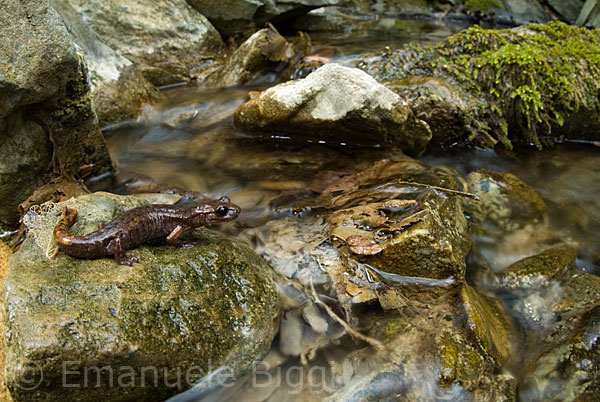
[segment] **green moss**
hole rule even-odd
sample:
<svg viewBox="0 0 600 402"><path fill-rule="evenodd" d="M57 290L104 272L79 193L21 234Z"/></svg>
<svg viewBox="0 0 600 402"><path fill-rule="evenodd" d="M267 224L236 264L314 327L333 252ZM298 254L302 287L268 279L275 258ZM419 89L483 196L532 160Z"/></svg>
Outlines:
<svg viewBox="0 0 600 402"><path fill-rule="evenodd" d="M440 353L441 373L439 382L442 387L449 387L458 382L459 384L468 385L471 379L480 377L486 370L485 358L462 337L458 334L445 333L440 339Z"/></svg>
<svg viewBox="0 0 600 402"><path fill-rule="evenodd" d="M499 0L468 0L463 4L466 8L486 11L492 8L504 8L502 2Z"/></svg>
<svg viewBox="0 0 600 402"><path fill-rule="evenodd" d="M414 45L403 51L384 55L386 61L381 71L386 81L414 75L427 75L449 79L477 97L480 101L469 139L479 146L492 146L499 142L512 149L512 141L525 142L540 148L546 143L552 143L552 129L562 126L568 115L581 109L597 113L600 105L597 94L600 89L600 82L597 78L600 68L600 31L569 26L560 22L551 22L544 25L530 25L516 29L498 30L488 30L475 26L454 35L437 45L426 47Z"/></svg>

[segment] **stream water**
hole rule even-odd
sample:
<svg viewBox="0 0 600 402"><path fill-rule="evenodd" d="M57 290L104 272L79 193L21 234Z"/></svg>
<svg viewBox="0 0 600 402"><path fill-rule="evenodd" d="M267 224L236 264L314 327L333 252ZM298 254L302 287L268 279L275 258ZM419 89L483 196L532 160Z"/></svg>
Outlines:
<svg viewBox="0 0 600 402"><path fill-rule="evenodd" d="M242 215L228 230L234 235L247 228L257 227L274 218L269 203L285 191L306 189L315 174L321 171L351 168L362 162L375 161L394 155L378 148L354 149L345 144L323 144L279 138L251 138L234 130L232 122L234 109L244 101L249 90L261 90L265 86L214 90L193 86L183 86L164 90L164 100L145 109L138 119L104 130L111 154L121 170L145 174L160 182L199 191L213 198L226 194L244 209ZM564 240L578 247L577 269L600 274L600 148L571 144L564 144L541 152L534 150L497 153L490 150L473 150L443 155L427 155L421 160L434 166L450 166L462 174L482 168L501 173L513 173L538 191L548 206L549 224L537 230L545 232L524 234L510 246L497 244L496 238L474 238L476 247L483 253L493 270L500 271L516 260L536 253L538 239L551 237ZM422 22L399 22L391 18L365 22L366 29L357 29L347 32L325 32L310 34L314 46L331 46L337 49L335 60L349 66L360 52L385 46L396 47L410 41L435 42L461 28Z"/></svg>

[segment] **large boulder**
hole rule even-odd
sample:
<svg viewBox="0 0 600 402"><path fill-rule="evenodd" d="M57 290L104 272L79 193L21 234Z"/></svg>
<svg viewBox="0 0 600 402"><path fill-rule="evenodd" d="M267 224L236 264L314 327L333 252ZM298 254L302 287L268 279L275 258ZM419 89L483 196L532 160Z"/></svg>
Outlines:
<svg viewBox="0 0 600 402"><path fill-rule="evenodd" d="M68 30L71 39L82 49L90 71L90 78L95 109L102 126L122 121L138 114L143 104L152 100L157 96L155 87L141 73L132 62L114 49L105 44L98 35L83 21L81 17L67 0L50 0L53 7L61 16Z"/></svg>
<svg viewBox="0 0 600 402"><path fill-rule="evenodd" d="M490 147L500 143L511 149L514 144L541 147L559 141L564 137L587 141L597 141L600 124L600 102L597 95L599 84L595 78L598 62L594 55L598 54L600 47L600 35L597 31L571 26L556 21L541 25L529 25L513 29L496 30L471 27L432 46L413 44L397 50L385 50L374 55L363 55L356 65L405 98L413 112L429 124L433 137L432 143L447 147L483 146Z"/></svg>
<svg viewBox="0 0 600 402"><path fill-rule="evenodd" d="M432 135L427 124L415 117L407 104L402 98L375 81L372 77L358 69L345 67L332 63L319 68L304 79L277 85L255 96L237 109L234 115L234 123L237 128L251 135L287 136L300 140L309 140L345 146L383 146L396 145L410 155L421 155Z"/></svg>
<svg viewBox="0 0 600 402"><path fill-rule="evenodd" d="M99 173L112 167L103 137L99 130L91 99L86 67L80 54L72 43L59 16L50 6L47 0L6 0L0 8L0 35L3 39L0 43L0 148L0 227L8 228L16 225L18 217L17 205L21 202L46 180L51 173L51 161L55 170L67 175L77 173L82 165L93 164L93 173Z"/></svg>
<svg viewBox="0 0 600 402"><path fill-rule="evenodd" d="M163 2L139 1L107 1L103 2L64 0L51 0L52 4L61 15L67 26L73 41L81 47L89 64L94 97L98 114L103 125L118 122L138 114L142 106L157 97L155 86L195 80L202 80L216 69L215 59L223 49L224 45L219 34L206 18L195 10L183 0L171 0Z"/></svg>
<svg viewBox="0 0 600 402"><path fill-rule="evenodd" d="M168 245L139 247L134 251L144 259L131 267L117 264L114 259L80 260L61 253L53 260L49 258L55 213L65 203L46 205L27 217L30 233L17 253L12 256L3 294L7 344L6 363L6 381L15 401L88 401L101 400L124 401L161 400L192 385L210 371L225 366L230 379L249 370L253 360L262 358L269 348L277 327L279 300L272 269L249 248L240 242L209 230L196 230L190 237L197 242L193 247L178 249ZM72 229L72 233L88 233L124 210L148 202L140 198L97 193L68 200L65 204L79 211L80 220Z"/></svg>

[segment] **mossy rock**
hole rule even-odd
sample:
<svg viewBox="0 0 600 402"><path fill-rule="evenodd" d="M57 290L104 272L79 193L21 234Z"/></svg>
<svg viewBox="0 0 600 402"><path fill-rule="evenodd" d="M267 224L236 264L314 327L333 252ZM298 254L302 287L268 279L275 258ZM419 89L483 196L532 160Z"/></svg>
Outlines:
<svg viewBox="0 0 600 402"><path fill-rule="evenodd" d="M499 231L503 233L508 233L531 224L543 222L546 217L546 206L540 195L530 186L511 173L499 174L482 169L468 174L467 179L470 191L479 197L479 200L468 200L464 208L470 217L470 221L477 231Z"/></svg>
<svg viewBox="0 0 600 402"><path fill-rule="evenodd" d="M78 401L109 400L120 401L161 400L190 386L208 372L222 366L230 367L232 376L242 375L249 369L252 361L263 357L269 348L277 327L279 300L272 271L267 264L243 243L208 229L195 230L190 236L196 243L193 247L180 249L168 245L139 247L134 251L144 259L131 267L117 264L114 259L80 260L61 253L53 261L47 258L45 249L38 244L45 230L52 230L52 225L33 228L18 252L11 257L9 274L4 285L3 297L7 340L6 381L15 401ZM80 222L72 229L73 233L90 232L123 210L147 202L137 198L98 193L67 200L66 204L79 210ZM31 377L40 382L32 390ZM65 372L67 381L72 387L63 386Z"/></svg>
<svg viewBox="0 0 600 402"><path fill-rule="evenodd" d="M362 354L356 352L353 356L353 362L355 377L339 391L332 395L327 401L349 401L476 400L516 401L516 379L499 365L477 344L466 330L465 323L461 318L462 314L457 312L455 301L446 300L426 312L422 311L416 313L406 312L401 316L389 316L373 320L376 324L369 336L383 341L384 349L379 351L369 350Z"/></svg>
<svg viewBox="0 0 600 402"><path fill-rule="evenodd" d="M461 290L461 299L463 303L467 317L468 326L475 336L480 345L488 354L494 358L498 365L505 366L510 363L514 356L513 338L516 332L516 329L499 301L477 291L467 284Z"/></svg>
<svg viewBox="0 0 600 402"><path fill-rule="evenodd" d="M561 280L565 274L575 267L576 256L576 252L572 247L566 246L556 246L541 253L518 261L505 270L496 274L495 277L494 288L500 291L535 291L552 285L552 283Z"/></svg>
<svg viewBox="0 0 600 402"><path fill-rule="evenodd" d="M584 317L580 326L568 341L544 353L536 359L532 370L526 377L520 390L520 394L527 400L542 400L551 402L570 400L583 402L600 400L600 382L598 366L600 359L600 349L597 340L600 335L600 308L597 307Z"/></svg>
<svg viewBox="0 0 600 402"><path fill-rule="evenodd" d="M433 143L441 143L447 146L478 146L491 147L499 143L509 148L515 143L540 147L554 143L560 135L580 139L597 140L600 126L600 102L597 96L600 84L596 78L600 70L600 31L571 26L558 22L551 22L544 25L532 25L506 30L483 29L477 26L462 31L433 46L412 45L396 51L387 50L375 56L363 57L357 65L380 81L393 86L395 91L404 95L415 113L429 124L433 135ZM413 77L433 77L460 88L464 99L476 98L477 102L465 102L459 113L444 113L451 122L436 126L436 118L427 112L436 99L422 96L418 88L400 88L401 81ZM448 132L447 127L459 127L458 131Z"/></svg>

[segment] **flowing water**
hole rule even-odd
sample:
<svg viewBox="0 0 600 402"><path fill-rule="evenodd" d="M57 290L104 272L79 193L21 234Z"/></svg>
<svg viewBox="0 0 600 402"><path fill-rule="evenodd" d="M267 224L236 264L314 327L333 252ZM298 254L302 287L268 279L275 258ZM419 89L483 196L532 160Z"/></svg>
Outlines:
<svg viewBox="0 0 600 402"><path fill-rule="evenodd" d="M212 198L227 195L244 209L241 217L227 229L234 235L245 229L260 226L275 218L269 203L283 194L307 188L316 173L327 170L351 169L358 164L393 156L393 152L377 148L357 149L345 144L333 144L322 141L293 141L288 138L251 138L233 129L233 111L245 100L248 90L264 90L264 86L211 90L195 86L183 86L164 90L164 100L145 109L139 118L104 130L111 154L121 170L145 174L159 182L174 185L201 192ZM464 174L482 168L501 173L513 173L538 191L548 206L549 225L538 229L545 233L523 234L511 245L498 246L495 238L474 238L476 245L494 271L500 271L513 262L536 252L540 238L560 239L578 247L577 269L600 274L600 148L565 143L542 152L535 150L497 153L490 150L470 150L458 153L424 157L423 161L434 166L449 166ZM313 45L336 48L335 61L350 65L360 52L386 46L397 47L409 41L429 43L439 40L459 29L425 22L399 22L393 18L365 22L369 29L311 34Z"/></svg>

